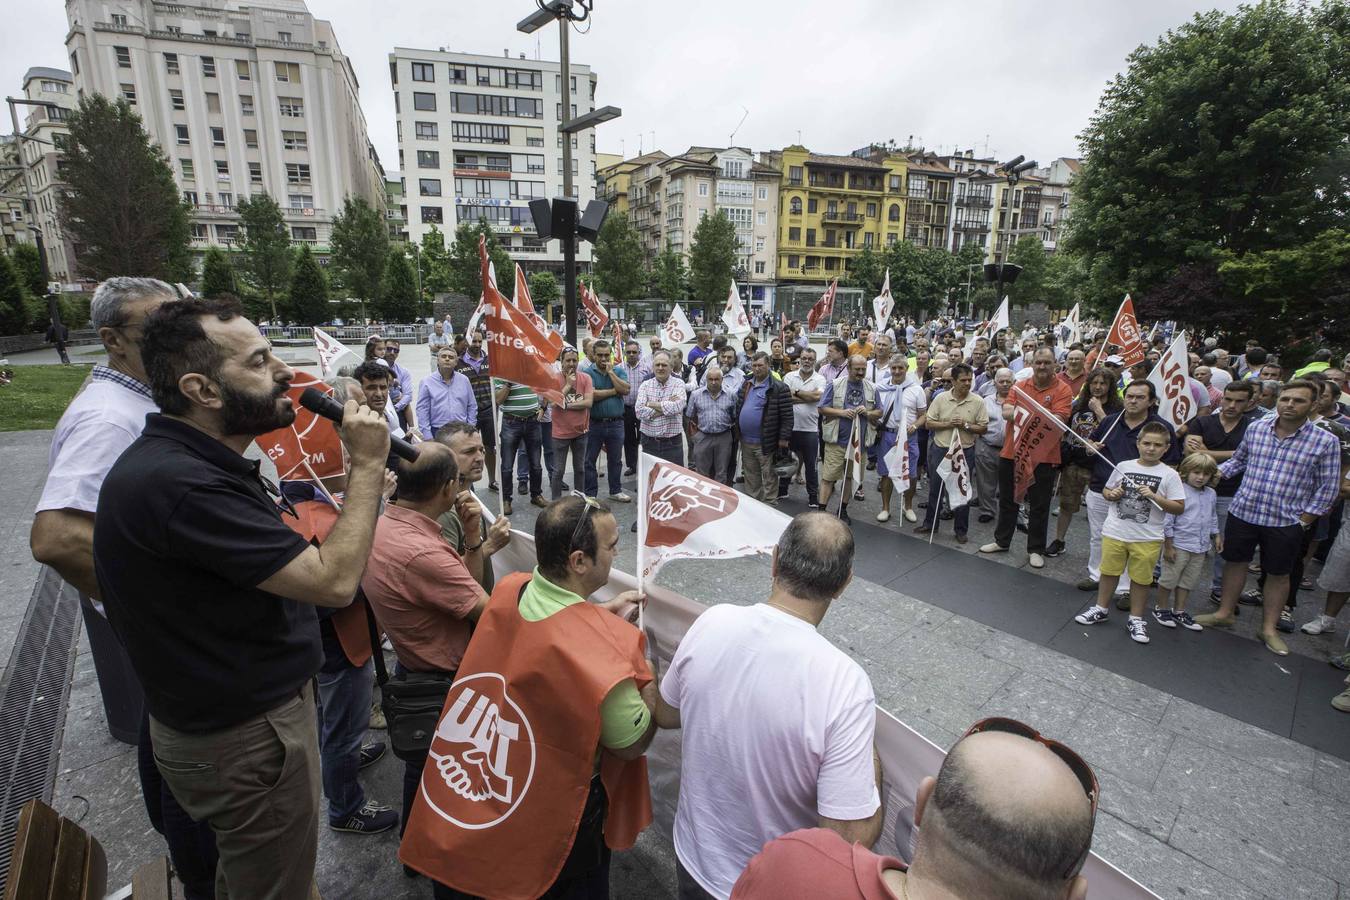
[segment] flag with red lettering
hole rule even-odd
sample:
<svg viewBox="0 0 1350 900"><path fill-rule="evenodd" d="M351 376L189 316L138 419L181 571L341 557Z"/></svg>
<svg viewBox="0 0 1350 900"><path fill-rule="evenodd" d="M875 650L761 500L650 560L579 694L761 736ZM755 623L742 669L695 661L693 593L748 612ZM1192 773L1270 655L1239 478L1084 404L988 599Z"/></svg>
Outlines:
<svg viewBox="0 0 1350 900"><path fill-rule="evenodd" d="M740 336L749 334L751 330L748 317L743 306L736 284L733 278L722 316L722 320L726 324L729 334Z"/></svg>
<svg viewBox="0 0 1350 900"><path fill-rule="evenodd" d="M951 508L955 509L970 503L974 496L971 474L958 434L954 430L951 445L936 468L937 474L943 480Z"/></svg>
<svg viewBox="0 0 1350 900"><path fill-rule="evenodd" d="M885 329L895 306L889 282L889 270L887 267L884 280L879 295L873 299L875 322L875 327L879 330Z"/></svg>
<svg viewBox="0 0 1350 900"><path fill-rule="evenodd" d="M507 381L527 386L549 401L561 405L563 401L560 391L561 375L551 366L554 358L552 347L547 337L539 333L510 302L499 293L487 256L484 240L480 236L479 249L483 283L485 291L480 307L487 328L493 375Z"/></svg>
<svg viewBox="0 0 1350 900"><path fill-rule="evenodd" d="M319 328L312 328L322 374L325 378L339 368L339 362L346 355L352 356L354 362L359 364L361 357L352 351L336 339Z"/></svg>
<svg viewBox="0 0 1350 900"><path fill-rule="evenodd" d="M551 329L546 321L537 314L529 289L527 280L518 262L515 267L516 280L514 302L525 318L540 334L545 336L549 343L554 349L554 357L562 350L564 342L563 337Z"/></svg>
<svg viewBox="0 0 1350 900"><path fill-rule="evenodd" d="M820 321L832 315L833 308L837 286L837 278L832 280L826 291L808 313L807 319L808 331L815 331Z"/></svg>
<svg viewBox="0 0 1350 900"><path fill-rule="evenodd" d="M1185 332L1182 331L1159 359L1147 379L1155 386L1159 400L1158 414L1175 429L1194 418L1198 408L1189 373L1189 359Z"/></svg>
<svg viewBox="0 0 1350 900"><path fill-rule="evenodd" d="M1143 360L1146 354L1131 298L1127 293L1111 325L1106 338L1106 342L1117 347L1125 365L1130 366Z"/></svg>
<svg viewBox="0 0 1350 900"><path fill-rule="evenodd" d="M319 416L300 405L299 398L306 388L314 387L327 396L332 396L332 387L314 376L297 370L286 394L291 400L296 417L291 425L258 436L255 441L260 450L275 464L279 480L309 480L343 475L345 471L344 452L336 424ZM346 397L336 397L339 402L345 401Z"/></svg>
<svg viewBox="0 0 1350 900"><path fill-rule="evenodd" d="M673 559L726 559L771 552L792 519L773 508L690 470L642 452L639 463L638 552L639 581L652 578L665 563Z"/></svg>
<svg viewBox="0 0 1350 900"><path fill-rule="evenodd" d="M603 336L605 327L609 324L609 317L594 292L583 283L578 285L578 289L582 307L592 338L599 338Z"/></svg>
<svg viewBox="0 0 1350 900"><path fill-rule="evenodd" d="M1058 418L1025 393L1022 385L1014 385L1009 396L1014 406L1014 415L1011 422L1012 460L1014 468L1014 500L1021 504L1034 480L1036 467L1042 463L1057 461L1060 433L1066 427Z"/></svg>
<svg viewBox="0 0 1350 900"><path fill-rule="evenodd" d="M903 402L903 386L893 391L893 403L900 404L901 418L896 429L897 439L895 445L882 457L885 466L897 492L902 493L907 492L910 488L909 458L908 451L908 430L909 424L908 409ZM886 423L886 417L881 422ZM889 407L887 417L889 419Z"/></svg>
<svg viewBox="0 0 1350 900"><path fill-rule="evenodd" d="M691 342L694 337L694 329L678 303L673 308L670 317L661 329L666 341L672 344L681 344Z"/></svg>

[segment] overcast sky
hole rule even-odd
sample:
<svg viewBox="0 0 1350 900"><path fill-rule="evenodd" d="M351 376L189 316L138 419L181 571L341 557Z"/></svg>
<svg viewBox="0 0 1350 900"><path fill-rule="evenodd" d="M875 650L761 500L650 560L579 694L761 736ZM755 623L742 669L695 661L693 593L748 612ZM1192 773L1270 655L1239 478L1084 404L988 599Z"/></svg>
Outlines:
<svg viewBox="0 0 1350 900"><path fill-rule="evenodd" d="M1120 71L1129 52L1207 8L1236 8L1237 0L1132 0L1042 0L1032 3L972 0L953 5L907 0L848 0L826 3L799 0L598 0L588 35L572 34L572 58L598 72L597 105L618 105L624 116L597 129L597 149L631 156L654 146L673 154L693 145L725 146L742 118L734 143L760 151L800 141L815 152L843 154L874 141L910 139L941 152L969 148L1004 159L1020 153L1043 162L1078 153L1078 140L1107 81ZM308 0L312 13L333 22L343 49L353 60L373 141L388 171L397 169L397 149L387 55L394 46L425 47L498 55L504 50L557 59L558 34L556 25L526 37L514 25L533 9L533 0ZM22 11L11 10L0 33L0 82L7 94L17 94L28 66L66 66L64 7L58 0L13 1Z"/></svg>

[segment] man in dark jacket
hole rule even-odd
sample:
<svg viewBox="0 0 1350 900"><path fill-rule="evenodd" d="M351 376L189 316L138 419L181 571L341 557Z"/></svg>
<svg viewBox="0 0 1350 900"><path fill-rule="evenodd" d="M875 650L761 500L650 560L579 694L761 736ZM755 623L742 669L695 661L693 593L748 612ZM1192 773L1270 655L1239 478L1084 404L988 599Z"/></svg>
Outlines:
<svg viewBox="0 0 1350 900"><path fill-rule="evenodd" d="M739 389L737 401L737 419L741 440L746 494L765 503L777 503L777 478L774 468L775 451L789 447L793 422L791 393L783 382L770 376L770 355L760 350L752 356L751 375Z"/></svg>

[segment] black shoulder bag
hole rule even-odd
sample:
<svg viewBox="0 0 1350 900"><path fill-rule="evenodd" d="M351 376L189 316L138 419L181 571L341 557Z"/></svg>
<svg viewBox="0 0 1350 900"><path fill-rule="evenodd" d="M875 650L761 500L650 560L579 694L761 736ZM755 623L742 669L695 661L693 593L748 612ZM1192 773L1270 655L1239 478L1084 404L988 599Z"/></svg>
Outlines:
<svg viewBox="0 0 1350 900"><path fill-rule="evenodd" d="M358 599L364 602L377 678L381 691L381 706L385 716L391 749L396 757L406 761L420 762L426 758L450 688L454 680L454 673L435 672L429 673L404 672L391 678L386 669L379 631L372 609L363 592L358 592Z"/></svg>

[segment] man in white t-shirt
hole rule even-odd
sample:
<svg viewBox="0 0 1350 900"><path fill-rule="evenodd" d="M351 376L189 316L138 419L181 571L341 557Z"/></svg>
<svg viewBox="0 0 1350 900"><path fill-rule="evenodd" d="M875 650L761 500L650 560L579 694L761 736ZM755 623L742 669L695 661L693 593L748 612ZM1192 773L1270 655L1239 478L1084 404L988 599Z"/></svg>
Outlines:
<svg viewBox="0 0 1350 900"><path fill-rule="evenodd" d="M766 602L747 607L725 604L706 609L682 640L660 686L657 721L664 728L683 728L680 791L674 829L680 896L726 898L748 861L771 839L800 828L819 826L837 831L847 842L871 846L879 835L882 822L874 741L875 710L872 686L860 666L816 631L818 624L851 579L854 544L849 527L824 512L808 512L795 517L780 538L773 557L771 594Z"/></svg>
<svg viewBox="0 0 1350 900"><path fill-rule="evenodd" d="M824 376L815 370L816 352L808 348L800 352L797 370L787 373L783 380L790 392L793 404L793 428L790 440L790 449L797 457L805 473L808 507L812 509L818 508L819 413L817 404L824 391L826 383ZM781 477L779 483L778 497L782 499L788 495L790 477Z"/></svg>
<svg viewBox="0 0 1350 900"><path fill-rule="evenodd" d="M1165 514L1180 515L1184 509L1184 489L1180 476L1161 461L1173 441L1167 424L1152 421L1142 424L1136 439L1139 457L1116 465L1106 481L1101 497L1111 505L1102 528L1101 573L1096 604L1074 618L1079 624L1090 625L1105 622L1108 617L1108 606L1121 575L1128 571L1130 578L1130 616L1126 628L1136 643L1149 643L1144 616L1154 572L1163 544Z"/></svg>

